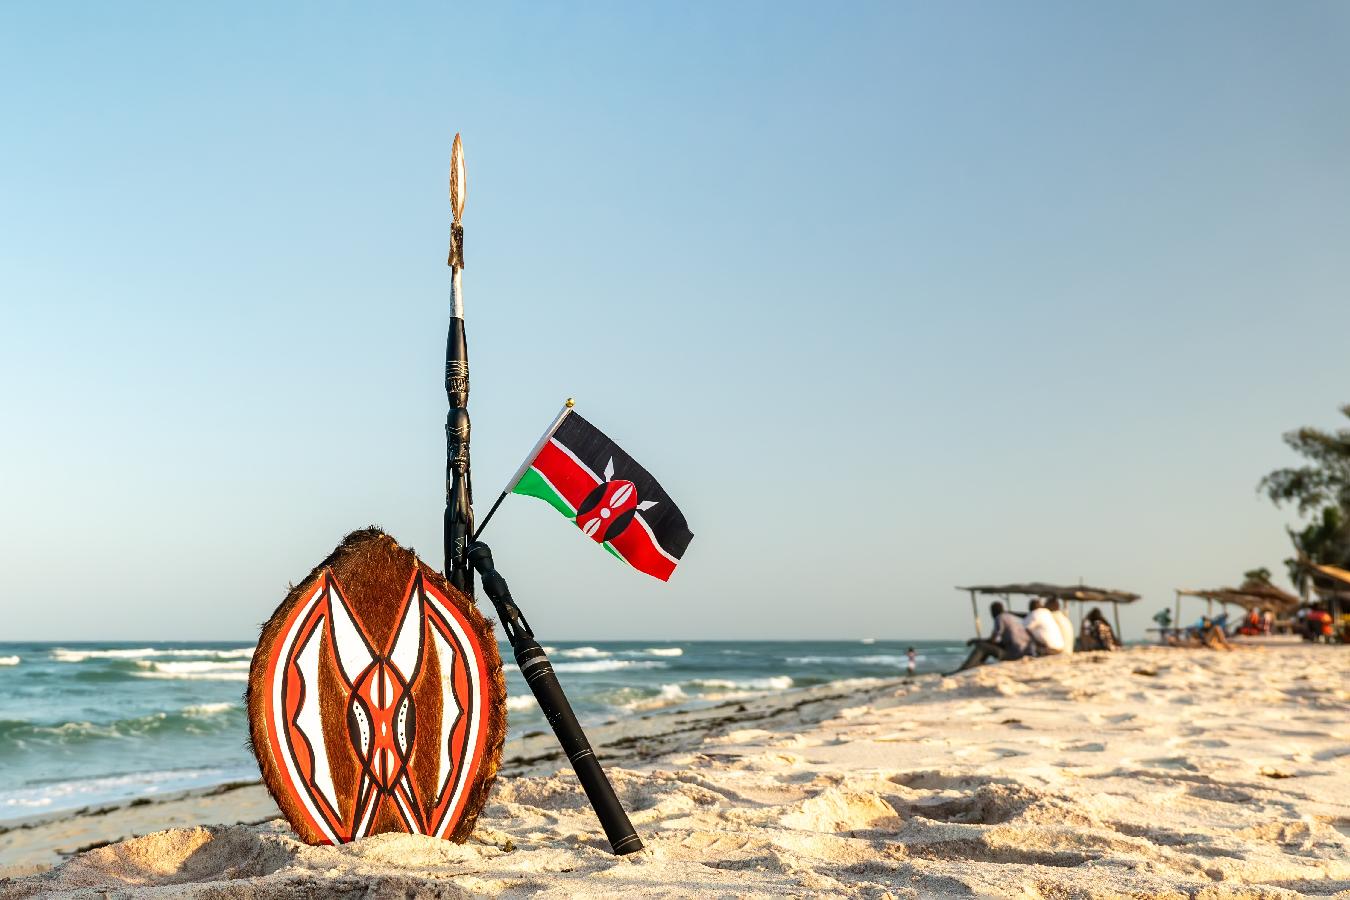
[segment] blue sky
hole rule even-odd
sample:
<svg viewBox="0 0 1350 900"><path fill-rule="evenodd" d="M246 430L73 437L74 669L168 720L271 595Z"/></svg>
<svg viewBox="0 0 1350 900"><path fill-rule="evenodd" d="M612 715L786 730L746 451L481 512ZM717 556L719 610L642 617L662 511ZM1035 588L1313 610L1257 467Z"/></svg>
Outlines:
<svg viewBox="0 0 1350 900"><path fill-rule="evenodd" d="M375 522L438 563L442 504L448 147L463 131L468 167L466 299L473 372L474 476L481 514L565 396L653 471L682 506L697 537L670 585L621 568L539 501L512 497L488 532L498 560L537 631L546 638L965 637L970 609L953 585L975 581L1084 579L1144 593L1125 621L1135 636L1176 587L1230 583L1255 564L1279 570L1293 513L1274 509L1253 491L1261 474L1290 460L1279 434L1302 423L1332 425L1350 394L1350 56L1350 7L1332 3L992 3L531 5L454 10L445 5L8 4L0 12L0 358L5 426L0 431L0 594L10 639L245 638L346 531Z"/></svg>

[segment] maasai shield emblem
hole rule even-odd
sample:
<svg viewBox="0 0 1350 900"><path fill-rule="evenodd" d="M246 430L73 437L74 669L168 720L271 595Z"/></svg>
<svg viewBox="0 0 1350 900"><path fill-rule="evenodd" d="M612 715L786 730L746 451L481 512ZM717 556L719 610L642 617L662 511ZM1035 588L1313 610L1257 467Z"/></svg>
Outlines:
<svg viewBox="0 0 1350 900"><path fill-rule="evenodd" d="M247 696L252 742L266 785L296 832L309 843L342 843L381 832L407 832L460 841L467 839L497 772L506 726L504 678L493 630L470 600L382 531L373 528L353 533L290 594L264 626L251 667Z"/></svg>

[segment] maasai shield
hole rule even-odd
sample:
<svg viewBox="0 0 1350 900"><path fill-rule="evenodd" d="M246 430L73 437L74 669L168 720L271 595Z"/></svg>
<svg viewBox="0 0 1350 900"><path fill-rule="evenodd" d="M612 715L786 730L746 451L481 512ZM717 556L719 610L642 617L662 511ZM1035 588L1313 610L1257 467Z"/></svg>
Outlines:
<svg viewBox="0 0 1350 900"><path fill-rule="evenodd" d="M506 727L505 684L492 627L465 596L385 533L373 528L352 533L287 596L263 628L251 667L247 696L252 742L266 785L297 834L310 843L341 843L388 831L424 834L462 842L468 837L497 772Z"/></svg>

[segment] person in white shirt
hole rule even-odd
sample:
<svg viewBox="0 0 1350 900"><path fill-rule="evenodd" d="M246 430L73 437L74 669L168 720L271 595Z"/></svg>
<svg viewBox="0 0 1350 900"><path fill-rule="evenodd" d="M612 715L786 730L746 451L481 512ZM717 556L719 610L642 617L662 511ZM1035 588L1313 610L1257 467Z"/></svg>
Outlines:
<svg viewBox="0 0 1350 900"><path fill-rule="evenodd" d="M1045 606L1051 613L1059 627L1063 638L1063 652L1067 654L1074 652L1075 630L1069 616L1061 608L1058 598L1049 598Z"/></svg>
<svg viewBox="0 0 1350 900"><path fill-rule="evenodd" d="M1030 604L1030 610L1025 620L1025 627L1035 643L1038 655L1054 655L1064 652L1064 636L1050 611L1044 607L1039 599L1033 599Z"/></svg>

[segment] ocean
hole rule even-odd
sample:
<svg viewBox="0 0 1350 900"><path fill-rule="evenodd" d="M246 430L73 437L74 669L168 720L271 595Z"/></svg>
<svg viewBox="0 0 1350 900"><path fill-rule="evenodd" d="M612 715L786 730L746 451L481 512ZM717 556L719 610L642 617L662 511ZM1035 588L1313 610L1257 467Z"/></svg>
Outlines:
<svg viewBox="0 0 1350 900"><path fill-rule="evenodd" d="M242 697L253 648L248 642L176 642L68 643L0 643L0 822L36 815L127 801L136 798L258 777L257 766L246 746L248 730ZM905 674L905 649L916 647L919 673L950 670L960 663L966 649L962 642L868 640L791 642L629 641L558 642L547 647L559 677L583 725L595 725L627 716L700 706L830 682L891 678ZM505 644L510 738L547 729L543 716L525 686Z"/></svg>

